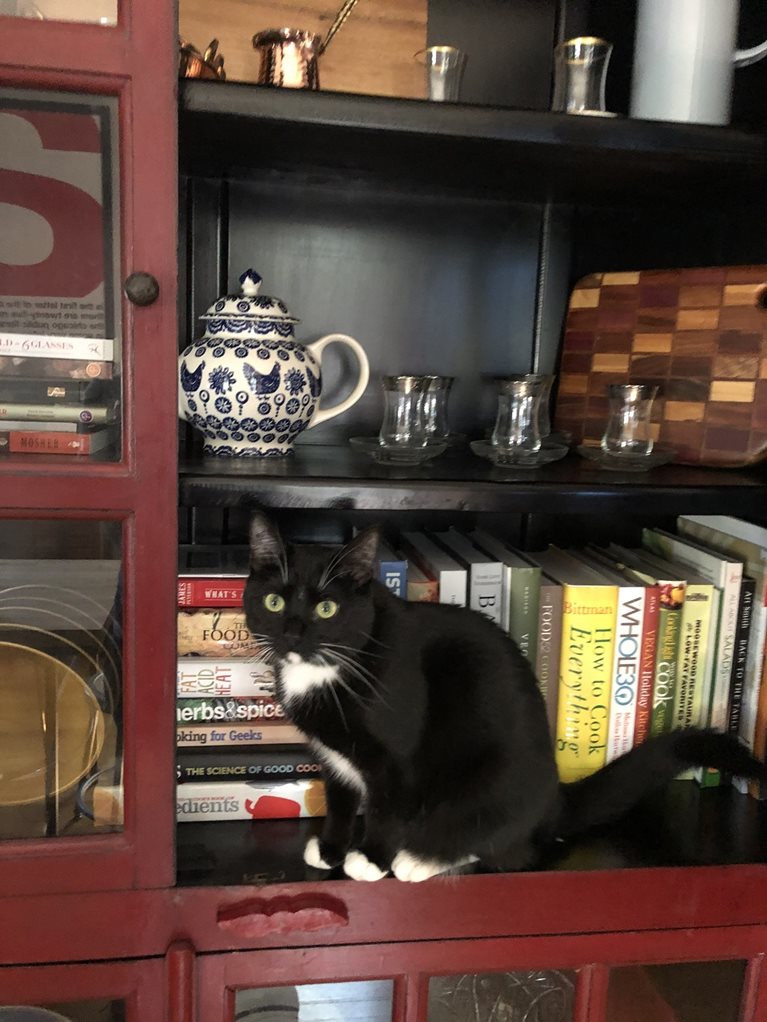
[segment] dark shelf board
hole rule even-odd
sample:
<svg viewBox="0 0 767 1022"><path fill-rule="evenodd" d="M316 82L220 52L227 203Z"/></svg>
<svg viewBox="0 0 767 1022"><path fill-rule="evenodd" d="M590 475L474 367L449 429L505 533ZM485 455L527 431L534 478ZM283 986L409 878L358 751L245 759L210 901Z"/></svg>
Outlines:
<svg viewBox="0 0 767 1022"><path fill-rule="evenodd" d="M607 513L663 515L694 511L700 514L731 513L736 506L740 515L762 517L767 506L767 471L763 465L749 470L724 470L668 465L640 474L603 471L571 451L565 459L536 470L498 469L467 451L449 452L421 467L392 468L376 464L345 446L299 445L291 455L276 460L208 458L180 463L180 503L186 507L313 509L385 511L414 510L578 514Z"/></svg>
<svg viewBox="0 0 767 1022"><path fill-rule="evenodd" d="M691 781L678 781L628 815L622 822L562 847L540 869L554 872L661 867L716 866L767 862L767 806L728 787L703 790ZM177 827L178 882L179 886L261 884L344 879L340 870L329 873L305 866L302 851L309 835L317 832L322 823L316 820L271 820L252 822L185 823Z"/></svg>
<svg viewBox="0 0 767 1022"><path fill-rule="evenodd" d="M327 169L427 187L457 187L479 193L495 190L520 200L601 203L666 199L675 203L699 203L708 196L716 197L717 208L730 197L735 202L761 198L767 165L767 138L732 128L614 118L581 117L550 112L273 88L241 83L182 80L180 84L180 154L182 171L196 175L238 175L258 171Z"/></svg>

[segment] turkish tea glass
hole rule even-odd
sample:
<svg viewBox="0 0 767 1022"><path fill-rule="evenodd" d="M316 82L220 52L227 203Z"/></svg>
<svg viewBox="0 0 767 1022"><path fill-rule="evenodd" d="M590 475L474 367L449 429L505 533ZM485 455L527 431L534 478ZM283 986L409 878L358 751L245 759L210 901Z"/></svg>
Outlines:
<svg viewBox="0 0 767 1022"><path fill-rule="evenodd" d="M497 413L491 439L492 445L504 450L517 452L521 455L535 455L543 445L539 423L541 401L544 390L544 384L541 379L534 376L525 376L518 378L503 378L498 380Z"/></svg>
<svg viewBox="0 0 767 1022"><path fill-rule="evenodd" d="M550 403L550 394L554 379L554 375L546 374L509 374L495 378L497 383L508 380L521 380L538 381L541 385L541 394L538 406L538 430L542 441L552 433L551 427L549 403Z"/></svg>
<svg viewBox="0 0 767 1022"><path fill-rule="evenodd" d="M654 447L651 429L651 415L653 402L658 390L657 386L645 384L613 384L607 386L608 404L608 417L605 430L601 442L601 448L604 453L614 457L638 457L650 455Z"/></svg>
<svg viewBox="0 0 767 1022"><path fill-rule="evenodd" d="M611 43L595 37L578 37L560 43L554 50L554 88L552 110L575 114L606 113L605 98L606 73L613 47Z"/></svg>
<svg viewBox="0 0 767 1022"><path fill-rule="evenodd" d="M380 443L385 446L425 447L429 442L424 411L424 401L429 377L408 375L383 375L382 380L385 402L383 419L379 433Z"/></svg>
<svg viewBox="0 0 767 1022"><path fill-rule="evenodd" d="M447 418L447 408L450 391L455 378L451 376L428 375L424 377L425 385L423 396L423 409L424 427L430 441L439 442L447 442L451 436Z"/></svg>
<svg viewBox="0 0 767 1022"><path fill-rule="evenodd" d="M419 51L414 55L416 59L425 65L427 96L431 101L455 101L459 99L462 79L467 57L461 50L451 46L435 45Z"/></svg>

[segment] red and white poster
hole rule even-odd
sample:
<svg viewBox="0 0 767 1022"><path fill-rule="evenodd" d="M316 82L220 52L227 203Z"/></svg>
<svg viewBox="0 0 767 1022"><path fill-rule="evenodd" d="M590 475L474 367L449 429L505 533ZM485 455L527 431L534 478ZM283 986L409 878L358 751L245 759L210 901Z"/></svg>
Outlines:
<svg viewBox="0 0 767 1022"><path fill-rule="evenodd" d="M75 97L4 89L0 91L0 356L111 361L116 356L115 343L119 334L115 303L115 266L118 252L116 186L116 101L108 98Z"/></svg>

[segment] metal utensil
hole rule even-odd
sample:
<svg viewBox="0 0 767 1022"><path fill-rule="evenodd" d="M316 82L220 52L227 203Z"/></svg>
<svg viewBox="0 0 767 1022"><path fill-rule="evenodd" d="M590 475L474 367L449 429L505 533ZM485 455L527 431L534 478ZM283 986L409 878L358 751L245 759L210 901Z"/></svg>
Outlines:
<svg viewBox="0 0 767 1022"><path fill-rule="evenodd" d="M319 55L323 54L336 34L346 21L359 0L345 0L335 17L319 48Z"/></svg>

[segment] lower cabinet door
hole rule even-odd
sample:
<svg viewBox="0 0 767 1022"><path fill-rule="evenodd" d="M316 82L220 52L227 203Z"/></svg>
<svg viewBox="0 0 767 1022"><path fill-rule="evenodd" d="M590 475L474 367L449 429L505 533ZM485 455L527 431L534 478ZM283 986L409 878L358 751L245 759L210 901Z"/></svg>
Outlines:
<svg viewBox="0 0 767 1022"><path fill-rule="evenodd" d="M594 935L460 940L207 954L197 957L198 999L196 1018L202 1022L763 1022L767 1017L767 977L762 968L767 935L762 927L731 927L696 931L614 933Z"/></svg>
<svg viewBox="0 0 767 1022"><path fill-rule="evenodd" d="M168 1019L168 987L166 966L164 959L146 959L127 962L80 963L58 966L25 966L0 968L0 1022L156 1022Z"/></svg>

